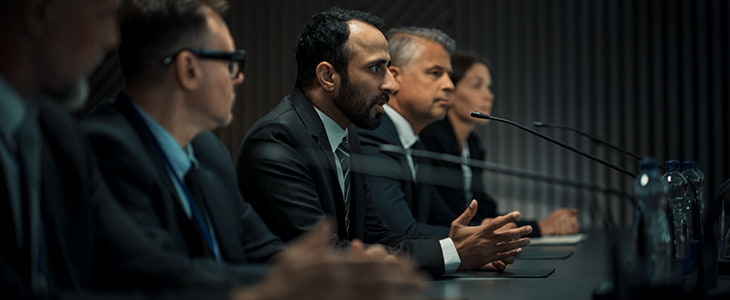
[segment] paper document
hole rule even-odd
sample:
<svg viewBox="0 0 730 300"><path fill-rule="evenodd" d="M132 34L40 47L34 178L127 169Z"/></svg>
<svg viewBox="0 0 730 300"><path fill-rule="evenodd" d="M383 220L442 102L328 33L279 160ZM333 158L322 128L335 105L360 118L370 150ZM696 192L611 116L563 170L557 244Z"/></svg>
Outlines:
<svg viewBox="0 0 730 300"><path fill-rule="evenodd" d="M582 233L572 235L556 236L548 236L535 238L531 238L531 242L530 245L574 245L583 242L587 237L587 235Z"/></svg>

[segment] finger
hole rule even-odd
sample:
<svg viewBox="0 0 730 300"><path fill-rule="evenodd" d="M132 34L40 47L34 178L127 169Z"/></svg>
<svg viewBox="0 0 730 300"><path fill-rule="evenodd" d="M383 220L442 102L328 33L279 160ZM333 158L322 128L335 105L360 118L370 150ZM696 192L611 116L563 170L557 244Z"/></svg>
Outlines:
<svg viewBox="0 0 730 300"><path fill-rule="evenodd" d="M452 221L452 225L456 225L467 226L474 216L477 210L478 205L476 200L472 200L468 207L465 210L462 214Z"/></svg>
<svg viewBox="0 0 730 300"><path fill-rule="evenodd" d="M499 260L504 261L511 257L514 257L520 254L523 250L523 248L516 248L508 251L500 252L495 255L497 256L496 259Z"/></svg>
<svg viewBox="0 0 730 300"><path fill-rule="evenodd" d="M390 254L388 252L383 246L375 244L377 245L372 245L365 250L365 255L366 253L367 257L373 259L377 261L379 260L383 260L385 258Z"/></svg>
<svg viewBox="0 0 730 300"><path fill-rule="evenodd" d="M494 218L488 222L485 222L485 226L484 230L490 232L502 227L511 222L515 222L520 216L520 214L518 211L514 211L507 214L500 216Z"/></svg>
<svg viewBox="0 0 730 300"><path fill-rule="evenodd" d="M522 248L528 246L531 242L529 238L524 238L516 240L512 240L496 244L498 248L497 248L499 252L507 252L515 249Z"/></svg>
<svg viewBox="0 0 730 300"><path fill-rule="evenodd" d="M393 255L387 255L383 260L383 262L390 263L397 263L399 262L399 258L397 256Z"/></svg>
<svg viewBox="0 0 730 300"><path fill-rule="evenodd" d="M506 270L507 265L503 262L499 260L495 261L494 260L491 264L500 272L502 272Z"/></svg>
<svg viewBox="0 0 730 300"><path fill-rule="evenodd" d="M511 222L498 229L497 232L504 232L504 231L512 229L517 228L517 224L513 222Z"/></svg>
<svg viewBox="0 0 730 300"><path fill-rule="evenodd" d="M350 244L350 255L354 256L355 257L359 257L363 258L366 257L366 253L365 246L363 242L357 239L354 239Z"/></svg>
<svg viewBox="0 0 730 300"><path fill-rule="evenodd" d="M494 264L498 261L494 261L494 262L487 263L475 269L486 271L491 271L502 272L505 270L502 268L507 266L505 265Z"/></svg>
<svg viewBox="0 0 730 300"><path fill-rule="evenodd" d="M531 233L533 229L531 225L525 225L520 227L512 229L506 230L498 230L494 231L494 238L498 239L503 241L514 240L518 239ZM484 234L487 234L489 232L483 231Z"/></svg>

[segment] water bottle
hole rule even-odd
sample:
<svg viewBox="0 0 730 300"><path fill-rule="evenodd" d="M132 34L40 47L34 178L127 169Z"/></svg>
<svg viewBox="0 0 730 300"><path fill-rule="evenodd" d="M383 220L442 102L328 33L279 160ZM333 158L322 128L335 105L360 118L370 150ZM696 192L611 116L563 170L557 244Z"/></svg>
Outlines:
<svg viewBox="0 0 730 300"><path fill-rule="evenodd" d="M704 172L699 169L695 161L684 161L682 164L682 173L690 183L690 189L687 197L693 197L693 212L692 216L693 220L693 225L694 241L703 242L705 234L704 231L707 220L706 219L706 207L707 205L704 193L705 176Z"/></svg>
<svg viewBox="0 0 730 300"><path fill-rule="evenodd" d="M672 284L674 279L672 269L672 234L667 215L667 200L669 189L668 183L659 174L658 165L654 159L645 158L640 161L640 172L633 184L634 194L636 198L640 223L637 229L636 242L638 259L637 263L638 271L634 275L639 275L639 285L651 287L667 286Z"/></svg>
<svg viewBox="0 0 730 300"><path fill-rule="evenodd" d="M665 164L666 173L662 177L667 183L669 187L668 201L673 232L674 240L674 257L678 259L683 259L687 256L692 234L692 203L693 197L687 197L688 185L688 181L680 172L680 162L676 160L667 160Z"/></svg>

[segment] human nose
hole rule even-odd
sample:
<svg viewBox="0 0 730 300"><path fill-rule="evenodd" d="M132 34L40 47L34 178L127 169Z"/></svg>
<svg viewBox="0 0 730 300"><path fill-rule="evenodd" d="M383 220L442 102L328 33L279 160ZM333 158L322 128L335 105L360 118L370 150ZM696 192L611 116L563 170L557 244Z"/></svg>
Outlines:
<svg viewBox="0 0 730 300"><path fill-rule="evenodd" d="M392 95L396 94L399 89L399 85L398 84L395 80L390 70L387 70L386 74L385 75L385 79L382 85L381 89Z"/></svg>
<svg viewBox="0 0 730 300"><path fill-rule="evenodd" d="M484 98L487 102L493 102L495 97L494 93L490 90L492 89L487 88L485 93Z"/></svg>
<svg viewBox="0 0 730 300"><path fill-rule="evenodd" d="M453 82L448 74L444 74L441 79L443 81L442 84L443 84L442 89L443 90L447 92L452 92L454 89L455 88Z"/></svg>

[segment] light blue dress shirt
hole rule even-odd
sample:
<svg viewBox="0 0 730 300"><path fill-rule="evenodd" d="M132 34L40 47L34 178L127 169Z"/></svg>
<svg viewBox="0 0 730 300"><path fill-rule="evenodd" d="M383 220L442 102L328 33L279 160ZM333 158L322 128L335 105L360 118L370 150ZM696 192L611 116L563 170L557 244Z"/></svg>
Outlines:
<svg viewBox="0 0 730 300"><path fill-rule="evenodd" d="M194 155L193 145L189 144L182 149L171 134L138 106L133 104L135 108L140 114L167 158L170 164L168 169L168 174L176 189L182 206L185 212L189 218L193 218L189 201L195 201L188 198L188 194L184 192L184 188L181 184L189 170L193 167L199 164ZM213 253L220 253L213 226L208 226L214 247ZM207 224L212 224L206 215Z"/></svg>

